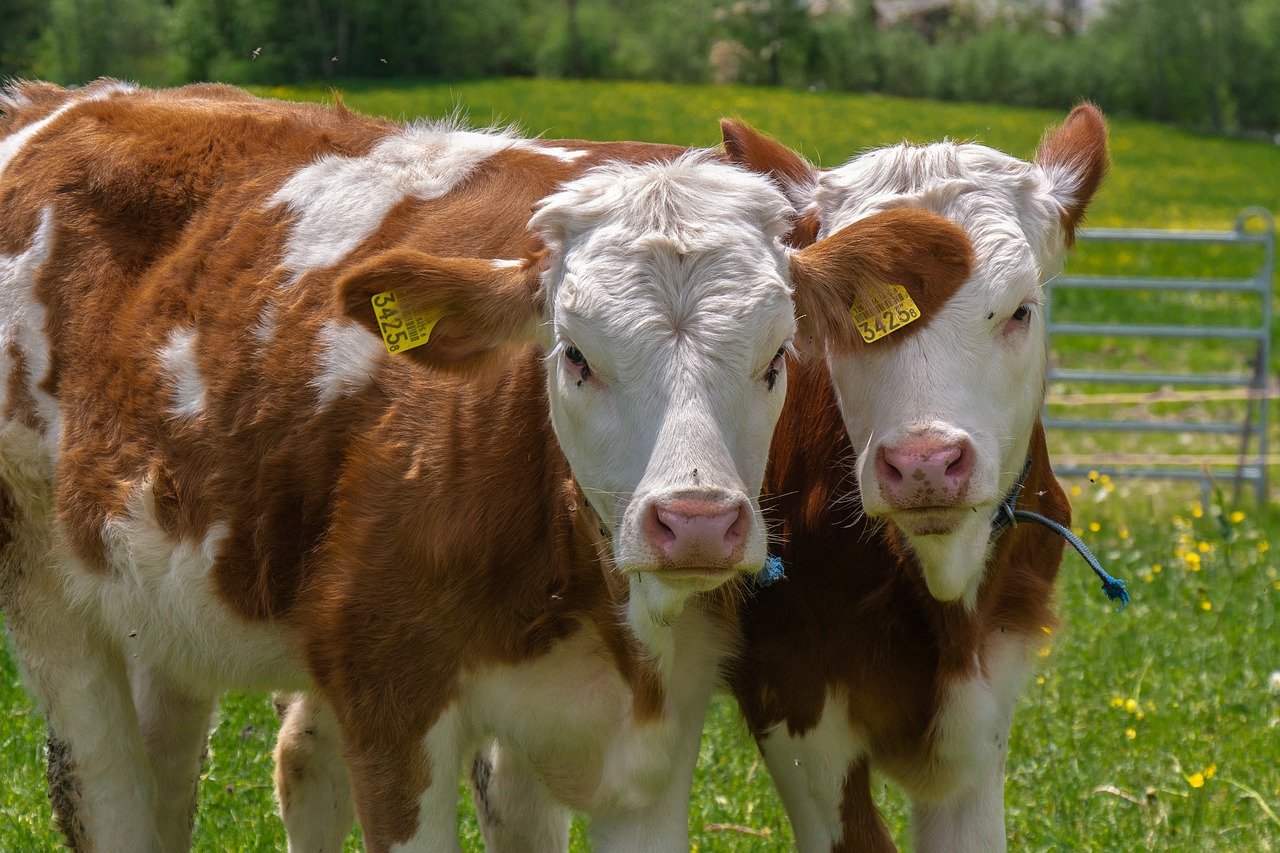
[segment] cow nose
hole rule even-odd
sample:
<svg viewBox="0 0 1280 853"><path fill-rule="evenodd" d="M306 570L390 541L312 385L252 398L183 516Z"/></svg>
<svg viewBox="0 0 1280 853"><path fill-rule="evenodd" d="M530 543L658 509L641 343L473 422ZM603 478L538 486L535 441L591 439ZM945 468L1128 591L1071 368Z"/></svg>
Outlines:
<svg viewBox="0 0 1280 853"><path fill-rule="evenodd" d="M645 535L666 566L726 566L735 564L743 558L751 525L751 514L745 502L727 502L685 497L654 501L648 508L644 525Z"/></svg>
<svg viewBox="0 0 1280 853"><path fill-rule="evenodd" d="M894 508L913 508L956 504L966 492L974 466L974 450L969 440L931 436L913 436L895 445L882 445L875 456L875 470L878 483L887 503Z"/></svg>

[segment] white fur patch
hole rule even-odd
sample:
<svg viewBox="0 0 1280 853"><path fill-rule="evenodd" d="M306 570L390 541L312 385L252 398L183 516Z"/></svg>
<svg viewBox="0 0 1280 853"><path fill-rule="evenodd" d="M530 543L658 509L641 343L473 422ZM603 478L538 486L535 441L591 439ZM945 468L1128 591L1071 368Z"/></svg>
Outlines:
<svg viewBox="0 0 1280 853"><path fill-rule="evenodd" d="M134 87L127 84L111 84L71 100L61 105L47 116L0 140L0 175L4 172L7 166L30 141L54 123L59 118L77 105L106 99L116 94L134 91Z"/></svg>
<svg viewBox="0 0 1280 853"><path fill-rule="evenodd" d="M61 432L61 415L58 401L40 387L48 373L51 361L50 343L46 335L46 309L35 293L37 272L50 255L54 234L54 216L52 207L44 207L29 247L17 256L0 255L0 377L8 376L16 367L8 353L10 342L16 343L23 357L27 371L26 386L36 404L38 413L46 426L44 437L49 450L55 452ZM7 402L8 386L0 387L0 406Z"/></svg>
<svg viewBox="0 0 1280 853"><path fill-rule="evenodd" d="M369 334L363 327L336 319L329 319L323 324L318 335L320 347L318 358L319 372L308 382L317 392L320 409L325 409L340 397L357 393L371 383L376 374L385 350L381 342Z"/></svg>
<svg viewBox="0 0 1280 853"><path fill-rule="evenodd" d="M760 745L768 767L791 821L800 851L829 851L843 836L839 812L845 779L852 765L868 755L867 743L851 729L847 698L841 693L828 693L818 724L801 735L791 736L783 723L763 738Z"/></svg>
<svg viewBox="0 0 1280 853"><path fill-rule="evenodd" d="M183 327L174 329L170 334L168 342L158 353L160 364L171 385L171 398L170 411L176 417L188 419L198 418L204 413L206 406L206 387L200 374L196 346L196 334L194 329Z"/></svg>
<svg viewBox="0 0 1280 853"><path fill-rule="evenodd" d="M303 689L309 682L296 641L280 624L266 621L251 622L236 616L219 596L211 569L229 531L225 523L214 524L202 540L173 541L157 520L153 483L145 481L133 485L126 515L107 520L102 536L115 576L70 569L68 590L87 612L94 613L129 654L135 655L177 679L196 695L209 695L231 686L248 689Z"/></svg>
<svg viewBox="0 0 1280 853"><path fill-rule="evenodd" d="M548 156L553 157L562 161L571 163L587 155L589 151L570 149L558 146L548 146L542 145L537 146L535 150Z"/></svg>
<svg viewBox="0 0 1280 853"><path fill-rule="evenodd" d="M459 129L456 124L447 122L409 127L382 140L364 157L325 155L297 172L272 197L268 206L286 205L295 216L282 264L297 276L308 270L328 267L340 261L376 230L388 212L406 198L425 199L440 198L465 179L475 167L498 152L525 143L507 132L478 132Z"/></svg>

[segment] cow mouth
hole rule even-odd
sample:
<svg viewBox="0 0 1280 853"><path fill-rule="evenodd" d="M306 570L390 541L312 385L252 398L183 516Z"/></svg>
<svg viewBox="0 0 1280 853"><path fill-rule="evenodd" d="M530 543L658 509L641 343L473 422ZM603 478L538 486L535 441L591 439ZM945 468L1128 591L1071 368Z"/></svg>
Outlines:
<svg viewBox="0 0 1280 853"><path fill-rule="evenodd" d="M890 517L908 536L935 536L952 534L958 529L968 515L972 514L978 508L966 506L925 506L891 511Z"/></svg>
<svg viewBox="0 0 1280 853"><path fill-rule="evenodd" d="M666 566L655 567L650 570L655 577L665 584L674 587L699 591L708 591L723 585L743 572L739 565L716 565Z"/></svg>

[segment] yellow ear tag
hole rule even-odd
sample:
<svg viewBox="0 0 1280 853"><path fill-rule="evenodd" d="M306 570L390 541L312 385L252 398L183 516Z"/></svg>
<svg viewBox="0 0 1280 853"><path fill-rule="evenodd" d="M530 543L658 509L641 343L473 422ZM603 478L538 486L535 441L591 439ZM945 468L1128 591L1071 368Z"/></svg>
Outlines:
<svg viewBox="0 0 1280 853"><path fill-rule="evenodd" d="M436 308L415 312L405 310L394 291L390 290L371 296L371 301L387 351L395 354L427 343L435 326L445 315L444 309Z"/></svg>
<svg viewBox="0 0 1280 853"><path fill-rule="evenodd" d="M856 299L850 310L850 315L865 343L873 343L921 317L920 310L902 285L887 285L887 292L870 307Z"/></svg>

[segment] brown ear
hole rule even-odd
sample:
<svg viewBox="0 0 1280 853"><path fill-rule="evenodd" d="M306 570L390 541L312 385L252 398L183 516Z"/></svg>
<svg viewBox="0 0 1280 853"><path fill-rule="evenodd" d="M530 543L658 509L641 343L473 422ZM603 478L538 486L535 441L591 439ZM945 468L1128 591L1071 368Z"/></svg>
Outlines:
<svg viewBox="0 0 1280 853"><path fill-rule="evenodd" d="M384 338L372 297L393 290L401 319L418 314L442 314L424 345L403 349L403 355L440 368L468 371L485 366L490 358L533 339L541 309L537 258L516 262L466 258L441 258L401 247L381 253L351 267L340 276L335 286L339 310Z"/></svg>
<svg viewBox="0 0 1280 853"><path fill-rule="evenodd" d="M902 336L918 331L971 275L972 247L964 231L952 221L919 209L902 208L880 213L852 223L810 247L791 255L791 272L797 316L802 333L819 343L825 341L836 350L846 350L863 345L849 312L855 301L871 305L883 299L890 284L904 286L920 310L921 318L902 328Z"/></svg>
<svg viewBox="0 0 1280 853"><path fill-rule="evenodd" d="M1068 247L1074 242L1075 229L1083 218L1086 209L1104 177L1108 167L1107 124L1101 112L1094 104L1084 103L1073 109L1061 127L1048 129L1038 148L1035 160L1049 175L1064 206L1063 221Z"/></svg>
<svg viewBox="0 0 1280 853"><path fill-rule="evenodd" d="M721 119L721 127L725 152L730 161L745 168L771 177L779 186L792 204L799 208L807 207L812 201L812 188L819 172L807 159L778 141L759 132L741 120L733 119Z"/></svg>

